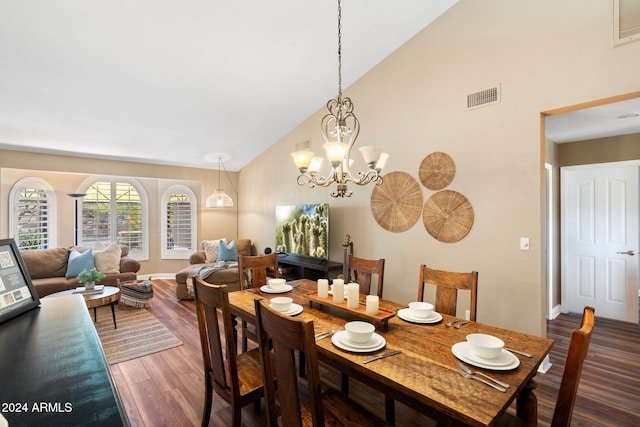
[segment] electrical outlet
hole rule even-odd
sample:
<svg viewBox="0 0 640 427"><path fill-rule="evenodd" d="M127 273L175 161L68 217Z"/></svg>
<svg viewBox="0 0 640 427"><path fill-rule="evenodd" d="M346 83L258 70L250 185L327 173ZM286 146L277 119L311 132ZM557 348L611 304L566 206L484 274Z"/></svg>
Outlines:
<svg viewBox="0 0 640 427"><path fill-rule="evenodd" d="M530 249L529 244L529 238L527 237L521 237L520 240L520 250L524 250L527 251Z"/></svg>
<svg viewBox="0 0 640 427"><path fill-rule="evenodd" d="M466 310L465 313L465 318L466 320L470 320L470 310Z"/></svg>

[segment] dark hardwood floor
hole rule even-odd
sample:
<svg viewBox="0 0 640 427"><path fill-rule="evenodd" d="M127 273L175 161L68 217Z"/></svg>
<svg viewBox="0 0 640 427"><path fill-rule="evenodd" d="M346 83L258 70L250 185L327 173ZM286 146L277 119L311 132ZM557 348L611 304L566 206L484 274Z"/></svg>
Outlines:
<svg viewBox="0 0 640 427"><path fill-rule="evenodd" d="M201 355L193 301L177 301L175 297L175 281L154 279L154 297L150 311L183 342L182 346L111 366L113 376L133 427L194 426L200 425L204 390ZM640 326L597 318L590 349L583 371L572 422L572 426L640 426ZM553 365L547 374L536 376L540 426L548 426L551 419L571 331L579 326L580 315L561 315L558 319L548 322L548 337L555 341L550 357ZM352 396L364 402L368 408L382 416L383 397L354 380L351 386ZM404 405L397 405L397 426L428 426L434 423ZM227 403L215 397L209 426L226 427L231 424L231 415ZM249 427L266 425L262 413L256 414L250 404L243 412L243 426ZM339 384L339 374L328 371L322 376L329 382Z"/></svg>

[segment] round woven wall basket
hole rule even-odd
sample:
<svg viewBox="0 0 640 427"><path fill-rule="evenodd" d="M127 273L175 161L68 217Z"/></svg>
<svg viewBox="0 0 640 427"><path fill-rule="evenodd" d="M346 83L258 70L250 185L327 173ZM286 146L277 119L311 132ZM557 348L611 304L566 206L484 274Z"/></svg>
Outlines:
<svg viewBox="0 0 640 427"><path fill-rule="evenodd" d="M449 190L443 190L432 195L425 203L424 208L422 213L424 225L428 233L436 239L442 242L449 243L457 242L467 235L473 225L474 217L474 212L472 206L465 196L457 192Z"/></svg>
<svg viewBox="0 0 640 427"><path fill-rule="evenodd" d="M419 176L420 180L425 187L431 190L440 190L446 187L451 183L455 176L456 168L452 158L448 154L441 152L433 152L425 157L421 163L419 169Z"/></svg>
<svg viewBox="0 0 640 427"><path fill-rule="evenodd" d="M372 213L375 219L381 227L388 231L395 232L402 232L407 230L413 226L419 218L422 209L423 199L422 191L418 182L410 175L404 172L397 171L386 174L383 178L382 184L375 186L371 194L370 205Z"/></svg>

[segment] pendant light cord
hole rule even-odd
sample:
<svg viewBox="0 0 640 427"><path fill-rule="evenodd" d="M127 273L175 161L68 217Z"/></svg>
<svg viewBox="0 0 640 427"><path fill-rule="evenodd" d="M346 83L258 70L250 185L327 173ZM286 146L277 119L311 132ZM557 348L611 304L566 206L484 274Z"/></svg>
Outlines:
<svg viewBox="0 0 640 427"><path fill-rule="evenodd" d="M343 97L342 96L342 87L341 68L342 64L341 63L341 0L338 0L338 72L339 98Z"/></svg>
<svg viewBox="0 0 640 427"><path fill-rule="evenodd" d="M231 180L227 171L221 159L221 157L219 157L219 184L218 188L221 188L221 177L220 179L221 174L220 170L224 170L225 174L233 189L236 195L238 194L238 193L234 185L232 180Z"/></svg>

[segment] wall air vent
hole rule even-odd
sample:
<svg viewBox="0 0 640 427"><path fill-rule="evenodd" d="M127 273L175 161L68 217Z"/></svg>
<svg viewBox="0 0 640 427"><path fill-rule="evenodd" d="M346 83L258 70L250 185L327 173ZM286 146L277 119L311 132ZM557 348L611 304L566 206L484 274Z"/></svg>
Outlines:
<svg viewBox="0 0 640 427"><path fill-rule="evenodd" d="M467 95L467 109L472 109L499 103L501 96L500 86L498 83L495 87L477 92L473 93Z"/></svg>
<svg viewBox="0 0 640 427"><path fill-rule="evenodd" d="M310 140L305 140L307 141L302 141L295 144L295 150L298 151L305 151L310 149L311 143L310 145Z"/></svg>

